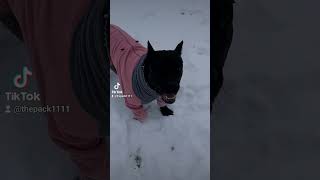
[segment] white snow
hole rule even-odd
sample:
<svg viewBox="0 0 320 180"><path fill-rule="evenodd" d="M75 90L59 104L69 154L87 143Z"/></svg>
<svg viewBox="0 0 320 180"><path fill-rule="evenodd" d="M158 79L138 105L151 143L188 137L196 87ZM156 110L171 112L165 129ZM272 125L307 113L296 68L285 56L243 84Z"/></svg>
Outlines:
<svg viewBox="0 0 320 180"><path fill-rule="evenodd" d="M132 119L132 112L125 106L123 98L111 98L111 175L111 180L210 180L210 119L209 108L210 86L209 82L210 74L210 29L209 0L134 0L111 0L111 23L119 26L146 46L148 39L156 50L169 49L174 49L180 41L184 40L183 54L184 64L184 73L176 103L170 106L175 112L174 116L166 117L162 116L155 102L146 105L149 117L146 123L142 124ZM111 74L111 91L118 80L115 74ZM136 165L140 161L137 156L141 158L141 168Z"/></svg>

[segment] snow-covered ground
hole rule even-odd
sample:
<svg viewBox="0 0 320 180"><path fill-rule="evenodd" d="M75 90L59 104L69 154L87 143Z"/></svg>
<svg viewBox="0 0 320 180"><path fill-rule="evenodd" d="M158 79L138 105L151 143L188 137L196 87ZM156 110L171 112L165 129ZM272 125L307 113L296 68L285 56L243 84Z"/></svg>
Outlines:
<svg viewBox="0 0 320 180"><path fill-rule="evenodd" d="M184 40L183 54L184 64L184 73L181 84L181 88L175 104L171 106L176 115L169 117L162 117L155 102L147 105L149 116L148 121L142 124L132 119L132 112L126 108L123 99L111 98L111 180L210 180L210 119L209 108L210 86L209 82L210 46L210 29L209 0L165 0L161 1L153 0L111 0L111 23L118 25L143 44L149 40L156 50L167 49L174 49L180 41ZM111 74L111 88L118 82L115 74Z"/></svg>

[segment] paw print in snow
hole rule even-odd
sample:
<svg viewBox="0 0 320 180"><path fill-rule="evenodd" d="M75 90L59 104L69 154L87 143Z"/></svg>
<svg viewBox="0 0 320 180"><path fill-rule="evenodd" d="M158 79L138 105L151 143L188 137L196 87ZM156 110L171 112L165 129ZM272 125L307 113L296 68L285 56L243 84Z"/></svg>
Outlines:
<svg viewBox="0 0 320 180"><path fill-rule="evenodd" d="M140 169L142 164L142 160L141 156L137 155L136 155L134 159L136 163L136 167Z"/></svg>
<svg viewBox="0 0 320 180"><path fill-rule="evenodd" d="M134 170L138 170L142 168L143 167L143 163L141 153L141 148L139 147L135 153L129 154L131 155L129 156L131 160L132 158L132 160L134 164L133 163L133 168Z"/></svg>
<svg viewBox="0 0 320 180"><path fill-rule="evenodd" d="M202 11L200 10L195 10L181 9L180 12L181 15L186 15L186 14L191 16L197 14L202 13Z"/></svg>
<svg viewBox="0 0 320 180"><path fill-rule="evenodd" d="M202 47L198 47L197 50L197 54L200 55L209 55L209 52L207 48Z"/></svg>
<svg viewBox="0 0 320 180"><path fill-rule="evenodd" d="M173 146L172 145L170 149L172 152L175 151L175 147Z"/></svg>

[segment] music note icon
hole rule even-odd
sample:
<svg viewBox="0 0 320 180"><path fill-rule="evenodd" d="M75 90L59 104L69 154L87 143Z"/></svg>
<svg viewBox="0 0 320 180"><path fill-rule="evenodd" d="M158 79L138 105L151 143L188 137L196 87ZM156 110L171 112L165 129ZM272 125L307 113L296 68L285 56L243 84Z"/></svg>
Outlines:
<svg viewBox="0 0 320 180"><path fill-rule="evenodd" d="M115 90L116 88L116 90L120 88L120 83L118 81L117 83L114 87Z"/></svg>
<svg viewBox="0 0 320 180"><path fill-rule="evenodd" d="M23 88L27 86L28 82L28 76L31 76L32 74L32 72L26 67L24 67L22 73L23 74L18 74L15 76L13 81L15 86L18 88Z"/></svg>

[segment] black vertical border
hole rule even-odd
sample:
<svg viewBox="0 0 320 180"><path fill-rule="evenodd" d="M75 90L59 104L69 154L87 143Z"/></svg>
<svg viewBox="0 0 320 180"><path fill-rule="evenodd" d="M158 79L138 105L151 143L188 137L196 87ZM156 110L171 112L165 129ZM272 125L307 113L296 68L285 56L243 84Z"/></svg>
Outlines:
<svg viewBox="0 0 320 180"><path fill-rule="evenodd" d="M107 117L107 118L109 118L104 121L103 122L102 127L100 130L100 134L105 137L106 145L106 161L107 175L108 179L111 179L110 174L110 123L110 65L109 61L110 57L109 53L110 51L110 45L109 41L110 33L110 0L100 0L102 5L106 7L104 7L103 20L103 24L104 42L103 40L105 62L105 63L102 64L105 66L105 70L107 75L107 84L105 84L107 92L106 93L106 100L108 105L109 105L106 110L107 113L108 111Z"/></svg>
<svg viewBox="0 0 320 180"><path fill-rule="evenodd" d="M212 0L214 1L210 1L210 180L212 180L214 179L213 175L214 171L214 155L214 140L213 142L214 136L214 130L213 111L213 70L213 65L214 61L213 54L213 47L214 39L216 39L216 35L215 31L216 27L215 19L217 19L217 1L219 0Z"/></svg>
<svg viewBox="0 0 320 180"><path fill-rule="evenodd" d="M110 172L111 165L110 164L110 146L111 148L110 139L110 134L111 136L110 127L110 91L110 64L108 60L106 67L107 65L107 77L109 78L106 86L108 87L107 98L109 106L108 113L109 111L109 119L107 120L108 124L108 132L109 132L106 137L106 142L107 156L106 154L107 160L107 172L109 179L111 179ZM110 58L110 53L109 55L110 49L110 44L109 40L110 34L110 0L106 0L106 13L104 17L106 22L105 25L105 34L106 42L107 56L109 60Z"/></svg>

